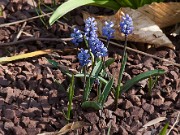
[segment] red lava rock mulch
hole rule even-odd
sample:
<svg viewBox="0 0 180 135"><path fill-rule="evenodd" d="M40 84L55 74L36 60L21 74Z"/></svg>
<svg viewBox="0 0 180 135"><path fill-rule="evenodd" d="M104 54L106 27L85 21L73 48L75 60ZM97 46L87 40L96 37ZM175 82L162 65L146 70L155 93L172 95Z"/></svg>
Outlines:
<svg viewBox="0 0 180 135"><path fill-rule="evenodd" d="M0 65L0 134L5 135L34 135L45 132L53 132L58 131L67 124L64 114L67 110L68 98L67 88L69 84L70 80L62 73L60 69L54 67L48 63L48 59L54 59L60 64L73 69L79 69L78 62L76 56L77 52L72 49L71 53L56 53L49 55L11 62ZM119 104L116 110L113 109L114 98L110 94L103 110L98 111L88 110L83 110L80 105L82 100L82 83L76 83L75 96L73 102L73 108L71 122L76 121L83 121L91 123L91 126L86 126L73 132L68 133L71 134L97 134L107 134L108 128L111 127L110 134L127 135L157 135L161 130L167 121L172 126L176 120L180 107L180 68L166 62L160 61L150 57L138 54L134 52L128 51L128 61L124 75L123 83L138 74L151 69L164 69L167 73L159 77L157 83L153 89L151 95L149 95L147 85L147 80L141 81L121 97L118 102ZM50 28L46 29L46 28L38 18L38 20L28 21L23 30L24 34L21 35L20 39L28 38L28 35L32 35L36 37L57 37L55 38L69 37L70 32L68 29L64 29L57 24ZM55 42L47 42L37 41L1 48L0 53L0 57L7 56L12 56L15 54L31 52L32 51L50 48L56 49L73 48L72 44L64 45L63 43ZM35 15L31 6L27 4L7 2L5 0L1 3L6 14L6 19L0 19L2 23L12 22ZM180 59L179 36L175 37L171 37L173 42L177 46L175 51L167 48L155 49L149 49L147 52L159 57L165 58L168 60L180 63ZM0 42L12 42L21 27L21 24L18 24L0 28ZM122 50L114 46L110 46L109 51L110 57L115 57L115 62L110 66L109 71L115 78L115 85L117 82L117 76L121 65L120 65L119 61ZM79 8L71 13L72 18L75 17L67 24L77 24L83 27L83 20ZM142 128L146 123L159 117L166 117L166 120L155 124L146 128ZM90 7L88 10L93 13L104 12L108 12L110 11L94 7ZM178 135L180 130L180 126L177 124L171 132L171 135ZM92 90L92 98L96 97L96 91Z"/></svg>

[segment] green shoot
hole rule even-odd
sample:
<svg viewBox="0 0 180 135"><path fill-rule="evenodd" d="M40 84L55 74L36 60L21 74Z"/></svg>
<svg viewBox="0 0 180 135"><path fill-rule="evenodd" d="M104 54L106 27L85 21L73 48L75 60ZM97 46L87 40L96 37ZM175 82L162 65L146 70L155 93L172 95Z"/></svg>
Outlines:
<svg viewBox="0 0 180 135"><path fill-rule="evenodd" d="M74 75L72 75L71 82L69 89L69 95L68 100L69 98L68 103L68 107L67 116L68 122L70 120L70 116L72 108L72 102L74 94Z"/></svg>

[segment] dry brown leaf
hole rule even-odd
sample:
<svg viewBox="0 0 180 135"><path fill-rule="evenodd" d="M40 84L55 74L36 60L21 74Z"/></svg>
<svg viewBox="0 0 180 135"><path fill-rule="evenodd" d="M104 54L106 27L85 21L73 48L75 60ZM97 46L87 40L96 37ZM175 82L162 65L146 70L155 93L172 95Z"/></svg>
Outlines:
<svg viewBox="0 0 180 135"><path fill-rule="evenodd" d="M77 122L70 123L66 125L62 128L61 129L57 134L58 135L62 135L67 133L68 132L72 131L73 130L77 130L75 129L81 128L85 126L89 126L92 124L85 122L81 121L77 121Z"/></svg>
<svg viewBox="0 0 180 135"><path fill-rule="evenodd" d="M153 125L165 120L167 118L165 117L161 117L154 119L150 121L143 126L145 128L149 126Z"/></svg>
<svg viewBox="0 0 180 135"><path fill-rule="evenodd" d="M139 11L150 18L152 20L161 28L167 27L180 22L180 2L172 2L166 3L160 2L162 3L153 3L150 5L146 5L142 7L138 8L138 12Z"/></svg>
<svg viewBox="0 0 180 135"><path fill-rule="evenodd" d="M176 20L171 22L166 19L162 18L167 17L167 14L165 17L165 14L169 13L175 13L174 18L178 17L178 15L180 19L180 14L178 11L179 8L180 10L179 3L178 2L175 8L177 10L169 11L165 6L170 5L168 6L171 10L175 5L175 4L170 3L163 4L165 3L154 3L150 5L146 5L136 10L128 8L123 8L118 11L115 15L109 16L98 16L90 14L86 12L83 12L83 15L84 19L85 19L91 16L95 17L96 20L98 25L99 35L102 35L102 27L104 26L104 22L107 21L113 21L115 24L115 30L116 30L114 38L120 40L124 40L124 34L120 33L119 23L121 19L124 14L128 14L132 17L134 25L134 30L132 34L128 36L128 41L138 42L151 44L156 46L154 47L160 47L165 46L170 48L175 49L174 45L172 43L166 36L162 31L158 25L162 27L168 26L178 22L180 22L180 20L178 19L174 19ZM154 10L156 9L153 8L157 8L157 5L164 5L164 9ZM159 15L162 10L166 13L162 15L162 16ZM152 12L147 13L148 10L151 9L151 11L155 10L157 12ZM165 23L165 21L166 25L162 25L161 23ZM152 18L156 17L159 19L154 19ZM164 22L160 22L161 18Z"/></svg>
<svg viewBox="0 0 180 135"><path fill-rule="evenodd" d="M22 59L29 58L42 55L47 54L49 54L53 52L55 50L51 49L47 49L45 50L41 50L28 53L16 55L11 57L1 57L0 60L0 64L2 64L13 61Z"/></svg>

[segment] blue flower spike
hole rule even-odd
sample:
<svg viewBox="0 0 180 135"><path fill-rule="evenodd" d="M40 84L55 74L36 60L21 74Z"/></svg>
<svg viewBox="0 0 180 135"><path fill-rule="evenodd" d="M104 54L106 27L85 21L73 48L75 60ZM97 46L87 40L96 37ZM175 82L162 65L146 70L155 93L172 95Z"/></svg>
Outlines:
<svg viewBox="0 0 180 135"><path fill-rule="evenodd" d="M97 39L94 43L94 44L90 46L91 48L91 50L95 57L104 57L108 55L107 52L108 51L106 47L105 47L103 42Z"/></svg>
<svg viewBox="0 0 180 135"><path fill-rule="evenodd" d="M120 23L121 32L125 34L125 36L127 36L132 33L133 29L134 29L133 26L133 22L131 17L127 14L126 13L123 17L122 15L122 21Z"/></svg>
<svg viewBox="0 0 180 135"><path fill-rule="evenodd" d="M81 43L83 40L83 36L80 30L76 28L74 28L73 31L73 33L71 33L71 38L74 38L70 41L73 41L71 42L77 46L78 46L80 42Z"/></svg>
<svg viewBox="0 0 180 135"><path fill-rule="evenodd" d="M102 35L106 37L108 41L113 38L114 38L114 34L115 30L113 29L114 23L112 21L106 22L108 21L105 21L105 25L102 29Z"/></svg>
<svg viewBox="0 0 180 135"><path fill-rule="evenodd" d="M85 35L86 39L90 41L91 40L96 40L96 39L98 36L96 32L97 30L97 25L96 27L97 23L98 22L96 22L94 17L90 17L86 19L85 22L85 30L84 28L85 32Z"/></svg>
<svg viewBox="0 0 180 135"><path fill-rule="evenodd" d="M92 61L88 59L90 58L90 53L89 55L88 50L84 50L82 47L79 54L78 52L78 56L79 62L81 67L82 65L82 67L87 65L87 64L91 62Z"/></svg>

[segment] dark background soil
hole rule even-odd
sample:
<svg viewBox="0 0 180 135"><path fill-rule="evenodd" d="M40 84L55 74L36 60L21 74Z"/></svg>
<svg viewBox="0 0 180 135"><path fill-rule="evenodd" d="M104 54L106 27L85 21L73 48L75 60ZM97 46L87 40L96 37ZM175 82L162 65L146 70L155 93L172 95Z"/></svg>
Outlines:
<svg viewBox="0 0 180 135"><path fill-rule="evenodd" d="M60 49L65 51L57 53L11 62L4 64L0 64L0 135L34 135L45 132L53 132L58 131L68 123L63 114L67 111L68 96L67 89L70 81L58 68L54 68L48 61L49 58L55 60L60 64L66 66L71 69L79 70L80 69L76 55L78 53L70 41L65 44L61 42L36 41L32 42L27 42L6 47L0 46L0 57L11 56L44 49ZM114 98L113 93L109 96L104 109L99 111L89 110L83 110L80 105L82 100L83 85L78 79L76 83L75 94L73 102L73 108L71 120L70 122L83 121L91 123L91 126L86 126L68 134L106 134L111 124L111 134L124 135L157 135L166 123L169 122L170 128L176 120L180 107L180 67L134 52L128 50L128 61L124 75L123 83L140 73L148 70L157 69L163 69L167 72L158 78L158 81L152 91L151 95L148 95L147 80L141 81L121 97L119 101L118 109L113 110L114 102ZM32 37L53 38L69 38L71 31L70 26L76 25L83 30L84 24L81 12L83 10L97 14L114 14L111 10L95 7L87 6L76 9L61 19L61 23L57 23L50 27L45 26L40 19L35 19L27 22L20 37L17 40L21 40ZM6 23L12 22L36 16L36 11L30 4L16 0L9 2L2 0L0 4L4 12L4 17L0 17L0 25ZM173 62L180 63L180 41L179 35L175 37L169 35L169 30L173 30L174 25L164 30L164 31L176 47L176 51L166 48L151 48L146 50L146 52ZM0 43L14 42L23 24L22 22L17 24L0 27ZM109 57L115 58L115 61L109 68L110 73L115 77L115 83L116 83L121 64L119 62L121 59L122 49L116 46L110 45L109 52ZM158 117L166 117L166 120L155 124L146 128L141 128L144 124ZM180 126L177 124L170 133L172 135L178 135L180 130ZM96 91L92 90L91 98L96 98ZM45 24L48 24L48 17L44 17ZM142 44L135 43L137 46ZM71 51L66 51L68 49ZM117 42L124 43L119 41Z"/></svg>

